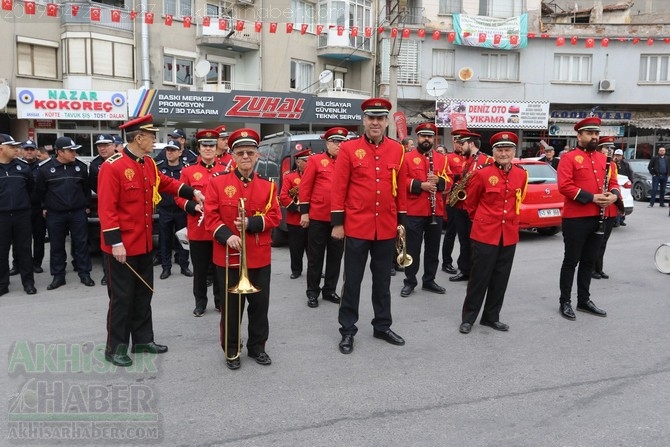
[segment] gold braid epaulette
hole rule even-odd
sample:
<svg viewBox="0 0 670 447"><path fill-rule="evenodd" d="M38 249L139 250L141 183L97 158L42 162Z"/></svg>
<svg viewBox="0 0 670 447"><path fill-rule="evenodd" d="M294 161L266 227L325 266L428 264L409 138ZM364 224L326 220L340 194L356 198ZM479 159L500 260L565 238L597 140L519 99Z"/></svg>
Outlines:
<svg viewBox="0 0 670 447"><path fill-rule="evenodd" d="M108 158L108 159L104 161L111 164L112 163L113 163L119 159L122 158L122 153L118 152Z"/></svg>

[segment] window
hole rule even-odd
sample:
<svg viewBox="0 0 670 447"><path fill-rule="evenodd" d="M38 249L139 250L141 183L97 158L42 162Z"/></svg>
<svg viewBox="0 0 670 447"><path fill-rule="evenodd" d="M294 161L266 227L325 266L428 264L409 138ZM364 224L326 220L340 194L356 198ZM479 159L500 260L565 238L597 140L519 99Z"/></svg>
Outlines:
<svg viewBox="0 0 670 447"><path fill-rule="evenodd" d="M193 85L193 76L192 78L194 60L170 55L164 55L164 66L163 71L164 75L163 80L165 84Z"/></svg>
<svg viewBox="0 0 670 447"><path fill-rule="evenodd" d="M65 42L66 58L65 56L66 65L63 70L69 74L80 74L85 75L89 74L88 65L88 60L87 56L88 52L87 47L87 39L81 38L68 38Z"/></svg>
<svg viewBox="0 0 670 447"><path fill-rule="evenodd" d="M309 93L312 91L312 83L314 67L312 63L294 60L291 60L290 69L290 89L300 92Z"/></svg>
<svg viewBox="0 0 670 447"><path fill-rule="evenodd" d="M206 83L209 84L221 85L224 88L228 90L232 89L232 85L233 81L232 77L233 69L233 65L224 63L210 61L210 70L206 78Z"/></svg>
<svg viewBox="0 0 670 447"><path fill-rule="evenodd" d="M308 24L307 32L314 33L314 10L315 8L313 4L300 0L291 0L291 21L297 25L295 26L299 29L301 24Z"/></svg>
<svg viewBox="0 0 670 447"><path fill-rule="evenodd" d="M192 16L192 5L191 0L164 0L163 5L163 10L164 14L170 14L175 18L187 16Z"/></svg>
<svg viewBox="0 0 670 447"><path fill-rule="evenodd" d="M52 42L50 46L28 43L17 42L17 75L40 77L54 79L58 78L57 59L58 44Z"/></svg>
<svg viewBox="0 0 670 447"><path fill-rule="evenodd" d="M455 50L433 49L432 54L432 76L435 76L451 78L455 77Z"/></svg>
<svg viewBox="0 0 670 447"><path fill-rule="evenodd" d="M419 54L420 50L420 41L409 39L397 39L395 44L400 45L398 57L399 66L397 80L399 84L404 84L419 85L419 74L421 70ZM390 77L390 59L391 43L390 39L383 39L381 52L382 64L381 82L388 84Z"/></svg>
<svg viewBox="0 0 670 447"><path fill-rule="evenodd" d="M452 14L461 13L462 9L462 0L439 0L439 14Z"/></svg>
<svg viewBox="0 0 670 447"><path fill-rule="evenodd" d="M359 31L359 35L355 37L350 37L350 46L363 49L367 51L372 51L371 43L372 39L364 37L364 28L372 26L371 17L371 4L370 0L352 0L349 4L349 28L356 26Z"/></svg>
<svg viewBox="0 0 670 447"><path fill-rule="evenodd" d="M480 11L479 15L482 15L499 18L507 18L521 15L526 10L525 0L489 0L486 2L480 2Z"/></svg>
<svg viewBox="0 0 670 447"><path fill-rule="evenodd" d="M510 81L519 81L519 53L482 53L482 74L480 79L485 80Z"/></svg>
<svg viewBox="0 0 670 447"><path fill-rule="evenodd" d="M129 43L98 39L72 38L67 37L64 41L65 54L64 59L64 73L70 74L93 75L134 79L134 46Z"/></svg>
<svg viewBox="0 0 670 447"><path fill-rule="evenodd" d="M587 83L591 83L591 63L592 55L554 54L553 81L560 82Z"/></svg>
<svg viewBox="0 0 670 447"><path fill-rule="evenodd" d="M640 56L640 63L639 82L644 83L665 83L670 82L670 73L669 69L670 55L658 55L646 54Z"/></svg>
<svg viewBox="0 0 670 447"><path fill-rule="evenodd" d="M222 3L213 3L206 3L206 16L216 18L227 18L233 16L233 8L228 4L224 2Z"/></svg>

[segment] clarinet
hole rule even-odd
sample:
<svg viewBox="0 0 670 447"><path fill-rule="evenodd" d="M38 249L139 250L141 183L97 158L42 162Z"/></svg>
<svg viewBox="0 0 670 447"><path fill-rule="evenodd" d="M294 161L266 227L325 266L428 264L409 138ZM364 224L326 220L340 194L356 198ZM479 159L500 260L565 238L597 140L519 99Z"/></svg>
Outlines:
<svg viewBox="0 0 670 447"><path fill-rule="evenodd" d="M431 207L431 215L432 219L430 225L437 225L436 214L436 192L434 191L429 194L430 203ZM432 148L428 155L429 166L429 170L428 175L434 175L433 152Z"/></svg>
<svg viewBox="0 0 670 447"><path fill-rule="evenodd" d="M613 151L611 147L608 147L607 154L606 162L605 175L602 189L602 193L605 194L607 191L607 186L609 182L610 172L610 166L612 158ZM606 207L602 207L600 210L598 225L598 229L596 230L595 234L599 235L603 235L605 231L605 219Z"/></svg>

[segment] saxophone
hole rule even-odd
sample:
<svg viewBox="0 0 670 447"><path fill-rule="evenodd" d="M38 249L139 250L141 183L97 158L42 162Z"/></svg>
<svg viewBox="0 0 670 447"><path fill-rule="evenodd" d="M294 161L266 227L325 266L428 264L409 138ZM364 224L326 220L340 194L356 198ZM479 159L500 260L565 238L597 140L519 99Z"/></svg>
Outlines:
<svg viewBox="0 0 670 447"><path fill-rule="evenodd" d="M449 194L448 201L449 206L454 207L458 202L466 199L467 195L466 188L475 170L471 169L472 165L477 155L473 155L471 160L468 164L463 170L468 172L457 182L453 186Z"/></svg>
<svg viewBox="0 0 670 447"><path fill-rule="evenodd" d="M294 203L298 204L299 200L299 195L298 197L299 190L299 186L295 186L291 188L290 188L288 192L289 197L291 197L292 198Z"/></svg>

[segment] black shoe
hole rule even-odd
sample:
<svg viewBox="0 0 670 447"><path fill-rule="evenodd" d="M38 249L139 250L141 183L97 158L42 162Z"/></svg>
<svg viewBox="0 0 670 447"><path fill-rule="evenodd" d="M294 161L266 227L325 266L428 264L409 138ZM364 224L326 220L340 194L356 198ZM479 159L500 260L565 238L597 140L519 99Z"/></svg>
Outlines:
<svg viewBox="0 0 670 447"><path fill-rule="evenodd" d="M408 285L404 285L402 289L401 288L400 296L403 297L407 297L413 293L415 287L413 286Z"/></svg>
<svg viewBox="0 0 670 447"><path fill-rule="evenodd" d="M459 327L459 332L463 334L468 334L470 333L472 328L472 324L465 322L463 322Z"/></svg>
<svg viewBox="0 0 670 447"><path fill-rule="evenodd" d="M571 320L576 320L576 317L572 307L569 302L564 302L559 304L559 311L564 318Z"/></svg>
<svg viewBox="0 0 670 447"><path fill-rule="evenodd" d="M213 280L211 279L207 279L206 285L207 287L211 287L213 284Z"/></svg>
<svg viewBox="0 0 670 447"><path fill-rule="evenodd" d="M662 208L665 207L667 206L664 204L661 204L658 206Z"/></svg>
<svg viewBox="0 0 670 447"><path fill-rule="evenodd" d="M124 354L114 354L116 355L105 354L105 359L109 362L117 366L123 367L127 367L131 366L133 362L129 356Z"/></svg>
<svg viewBox="0 0 670 447"><path fill-rule="evenodd" d="M621 221L620 226L626 226L628 225L624 222L622 222Z"/></svg>
<svg viewBox="0 0 670 447"><path fill-rule="evenodd" d="M322 299L336 304L340 304L341 300L340 296L336 294L338 293L333 292L333 293L326 294L322 294Z"/></svg>
<svg viewBox="0 0 670 447"><path fill-rule="evenodd" d="M384 331L380 331L374 330L372 335L376 338L384 340L389 343L395 345L401 346L405 344L405 340L402 337L395 333L390 329Z"/></svg>
<svg viewBox="0 0 670 447"><path fill-rule="evenodd" d="M80 279L81 283L88 287L96 286L95 285L95 283L90 276L86 276L84 277L80 277Z"/></svg>
<svg viewBox="0 0 670 447"><path fill-rule="evenodd" d="M353 352L354 346L354 335L348 334L346 334L342 336L342 340L339 344L339 349L342 354L349 354Z"/></svg>
<svg viewBox="0 0 670 447"><path fill-rule="evenodd" d="M222 308L221 305L215 305L215 309L216 309L218 313L221 313L222 312Z"/></svg>
<svg viewBox="0 0 670 447"><path fill-rule="evenodd" d="M105 276L103 276L100 282L101 285L106 285L108 284L107 277Z"/></svg>
<svg viewBox="0 0 670 447"><path fill-rule="evenodd" d="M585 303L578 303L576 307L577 310L580 311L602 317L606 317L607 315L606 311L597 307L591 300L590 300Z"/></svg>
<svg viewBox="0 0 670 447"><path fill-rule="evenodd" d="M609 279L610 277L605 272L602 271L598 272L598 273L602 279Z"/></svg>
<svg viewBox="0 0 670 447"><path fill-rule="evenodd" d="M594 272L591 273L591 278L596 279L600 279L603 277L600 274L600 273L594 271Z"/></svg>
<svg viewBox="0 0 670 447"><path fill-rule="evenodd" d="M52 282L47 286L47 290L53 290L58 288L61 286L65 285L66 283L65 279L61 278L54 278Z"/></svg>
<svg viewBox="0 0 670 447"><path fill-rule="evenodd" d="M15 266L10 269L9 274L10 276L14 276L19 274L19 269Z"/></svg>
<svg viewBox="0 0 670 447"><path fill-rule="evenodd" d="M0 296L2 296L8 293L9 293L9 292L8 288L4 288L0 289Z"/></svg>
<svg viewBox="0 0 670 447"><path fill-rule="evenodd" d="M33 269L34 273L38 273L37 274L45 272L41 266L34 266Z"/></svg>
<svg viewBox="0 0 670 447"><path fill-rule="evenodd" d="M448 264L442 266L441 270L449 274L454 275L458 273L456 269L454 268L452 264Z"/></svg>
<svg viewBox="0 0 670 447"><path fill-rule="evenodd" d="M647 208L651 208L655 205L651 204L647 206L649 207Z"/></svg>
<svg viewBox="0 0 670 447"><path fill-rule="evenodd" d="M159 277L161 280L166 279L170 276L171 276L171 269L169 268L164 268L161 273Z"/></svg>
<svg viewBox="0 0 670 447"><path fill-rule="evenodd" d="M33 284L28 286L25 286L24 289L25 293L29 295L33 295L37 293L37 291Z"/></svg>
<svg viewBox="0 0 670 447"><path fill-rule="evenodd" d="M301 275L301 273L294 272L290 275L290 279L296 279L300 277Z"/></svg>
<svg viewBox="0 0 670 447"><path fill-rule="evenodd" d="M479 325L487 326L492 328L498 331L507 331L509 330L509 326L499 321L495 322L493 322L485 320L481 320Z"/></svg>
<svg viewBox="0 0 670 447"><path fill-rule="evenodd" d="M454 276L450 277L449 276L449 281L453 282L468 281L469 277L469 275L467 275L461 272L460 272Z"/></svg>
<svg viewBox="0 0 670 447"><path fill-rule="evenodd" d="M318 307L319 303L318 302L318 298L314 296L307 296L308 300L307 303L308 307L313 308L314 308Z"/></svg>
<svg viewBox="0 0 670 447"><path fill-rule="evenodd" d="M153 342L143 344L138 344L133 346L131 352L134 353L142 352L156 354L162 354L168 352L168 347L164 345L160 345Z"/></svg>
<svg viewBox="0 0 670 447"><path fill-rule="evenodd" d="M271 364L272 362L270 358L267 354L266 352L261 352L257 353L248 353L248 356L252 358L256 361L256 363L266 366Z"/></svg>
<svg viewBox="0 0 670 447"><path fill-rule="evenodd" d="M180 271L180 273L184 276L189 277L193 277L193 272L187 267L182 267Z"/></svg>
<svg viewBox="0 0 670 447"><path fill-rule="evenodd" d="M392 268L390 272L390 276L396 276L396 272L395 268Z"/></svg>
<svg viewBox="0 0 670 447"><path fill-rule="evenodd" d="M422 290L424 290L432 292L439 294L443 294L447 293L445 288L440 286L434 281L429 281L431 282L424 283L422 286Z"/></svg>
<svg viewBox="0 0 670 447"><path fill-rule="evenodd" d="M193 315L196 317L201 317L204 315L205 311L205 309L201 307L196 307L193 312Z"/></svg>
<svg viewBox="0 0 670 447"><path fill-rule="evenodd" d="M241 363L239 358L235 358L237 359L230 360L226 360L226 365L228 369L235 370L239 369L241 367Z"/></svg>

